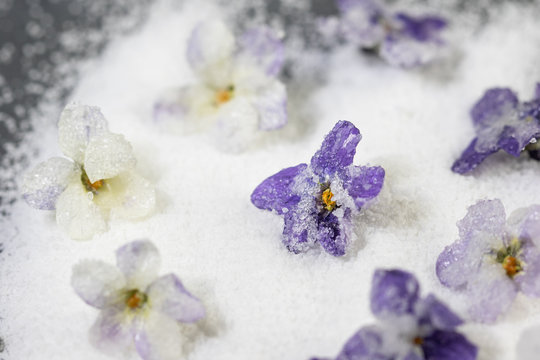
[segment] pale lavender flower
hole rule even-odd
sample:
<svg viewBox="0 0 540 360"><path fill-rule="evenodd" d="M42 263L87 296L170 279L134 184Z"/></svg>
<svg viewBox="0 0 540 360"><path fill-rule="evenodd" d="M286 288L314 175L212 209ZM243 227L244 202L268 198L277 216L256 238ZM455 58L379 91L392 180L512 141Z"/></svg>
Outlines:
<svg viewBox="0 0 540 360"><path fill-rule="evenodd" d="M461 319L433 295L430 294L424 298L419 297L419 284L413 274L399 270L377 270L374 274L370 296L371 310L377 319L377 323L363 327L348 340L335 360L458 360L475 360L477 355L477 348L456 330L463 323Z"/></svg>
<svg viewBox="0 0 540 360"><path fill-rule="evenodd" d="M438 258L436 268L437 275L442 284L466 295L470 317L477 321L489 323L495 321L497 317L507 311L520 291L531 297L540 297L540 252L538 246L540 242L540 205L534 205L514 211L507 220L503 205L500 200L483 200L468 208L467 214L458 224L460 239L445 248Z"/></svg>
<svg viewBox="0 0 540 360"><path fill-rule="evenodd" d="M55 210L58 225L73 239L87 239L107 229L107 217L114 217L136 219L146 216L155 208L155 192L153 186L145 179L135 172L136 159L133 154L131 145L120 135L109 132L107 123L99 108L73 103L64 108L58 123L59 143L62 151L67 158L54 157L40 164L25 175L22 187L22 196L29 205L35 208L45 210Z"/></svg>
<svg viewBox="0 0 540 360"><path fill-rule="evenodd" d="M289 251L296 253L305 251L317 244L321 245L325 251L335 256L341 256L345 254L352 227L352 219L367 203L378 195L383 185L385 173L383 167L356 166L352 164L357 145L361 138L359 130L349 121L339 121L325 138L320 148L312 157L310 165L302 164L284 169L263 181L252 193L251 200L257 208L273 211L284 216L284 227L282 241Z"/></svg>
<svg viewBox="0 0 540 360"><path fill-rule="evenodd" d="M178 322L193 323L205 317L205 309L200 301L185 289L178 277L172 273L158 277L160 258L157 248L148 240L137 240L120 247L116 252L116 266L99 261L91 260L84 261L74 266L71 283L75 291L87 304L100 310L100 314L90 330L90 340L93 345L105 353L116 356L125 356L135 349L143 360L171 360L180 358L182 354L182 338Z"/></svg>
<svg viewBox="0 0 540 360"><path fill-rule="evenodd" d="M540 161L540 151L536 140L540 135L540 82L536 87L534 98L527 102L520 102L515 92L508 88L494 88L487 90L480 100L475 104L470 113L475 131L477 135L452 166L452 171L461 174L468 173L474 169L490 155L502 150L518 158L523 150L528 150L532 158Z"/></svg>
<svg viewBox="0 0 540 360"><path fill-rule="evenodd" d="M442 31L447 27L447 21L440 16L426 16L416 17L400 12L392 14L387 10L376 0L337 0L337 4L341 12L341 33L348 41L365 49L378 53L380 57L392 65L405 68L410 68L424 65L438 58L446 44L442 37Z"/></svg>
<svg viewBox="0 0 540 360"><path fill-rule="evenodd" d="M257 132L277 129L287 124L287 97L285 87L277 77L282 67L284 59L283 44L273 31L266 27L262 27L251 29L236 38L222 21L209 21L197 24L188 40L187 59L197 78L197 83L172 91L156 103L154 109L154 116L157 121L167 120L171 123L181 126L183 131L190 131L211 128L218 144L229 150L242 150Z"/></svg>

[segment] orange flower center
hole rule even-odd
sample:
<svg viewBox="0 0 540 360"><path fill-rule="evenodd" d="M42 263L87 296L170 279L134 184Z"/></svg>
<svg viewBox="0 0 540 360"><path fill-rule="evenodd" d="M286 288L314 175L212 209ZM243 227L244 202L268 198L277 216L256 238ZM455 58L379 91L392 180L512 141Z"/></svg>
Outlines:
<svg viewBox="0 0 540 360"><path fill-rule="evenodd" d="M520 263L518 259L512 256L506 256L503 261L502 265L506 272L509 277L513 278L517 273L521 271L521 267Z"/></svg>
<svg viewBox="0 0 540 360"><path fill-rule="evenodd" d="M333 194L330 189L329 187L328 189L324 190L322 194L322 200L325 206L325 209L328 211L332 211L336 206L336 202L334 201L332 201Z"/></svg>
<svg viewBox="0 0 540 360"><path fill-rule="evenodd" d="M83 168L81 176L81 181L84 186L85 186L86 190L96 194L100 188L104 185L105 181L105 180L101 179L94 182L91 182Z"/></svg>
<svg viewBox="0 0 540 360"><path fill-rule="evenodd" d="M126 300L125 303L127 307L133 310L142 307L145 303L147 299L147 295L137 290L132 290L128 295Z"/></svg>
<svg viewBox="0 0 540 360"><path fill-rule="evenodd" d="M225 89L219 90L215 93L214 101L217 107L229 101L233 98L234 94L234 88L233 86L229 86L229 87Z"/></svg>
<svg viewBox="0 0 540 360"><path fill-rule="evenodd" d="M413 339L413 343L416 345L422 345L424 342L423 338L422 338L418 336Z"/></svg>

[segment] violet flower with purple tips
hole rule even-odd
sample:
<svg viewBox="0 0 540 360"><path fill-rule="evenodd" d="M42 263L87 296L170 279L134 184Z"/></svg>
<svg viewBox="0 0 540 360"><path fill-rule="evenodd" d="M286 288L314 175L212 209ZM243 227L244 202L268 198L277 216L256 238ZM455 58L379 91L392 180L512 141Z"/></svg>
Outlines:
<svg viewBox="0 0 540 360"><path fill-rule="evenodd" d="M471 318L477 321L488 323L494 322L499 315L507 311L520 291L531 297L540 297L540 219L540 205L534 205L514 211L507 220L503 204L497 200L483 200L468 208L467 214L458 224L460 239L445 248L438 258L436 268L437 275L442 284L450 288L464 293L467 298Z"/></svg>
<svg viewBox="0 0 540 360"><path fill-rule="evenodd" d="M509 154L519 158L522 151L527 150L532 158L540 161L540 148L537 143L537 139L540 135L540 82L536 87L534 98L527 102L520 102L516 94L510 88L494 88L487 90L481 99L475 104L470 113L476 133L476 137L472 141L452 167L452 171L461 174L469 173L490 155L502 149Z"/></svg>
<svg viewBox="0 0 540 360"><path fill-rule="evenodd" d="M339 121L325 138L320 148L311 159L310 165L302 164L284 169L263 181L254 191L251 196L252 203L258 208L273 211L284 217L284 227L282 241L289 251L297 253L306 251L318 243L329 253L335 256L341 256L345 254L352 227L352 219L367 203L378 195L383 185L385 173L383 167L356 166L352 164L357 145L361 138L359 130L349 121Z"/></svg>
<svg viewBox="0 0 540 360"><path fill-rule="evenodd" d="M210 129L216 139L217 144L227 150L243 150L258 131L274 130L284 126L287 122L287 97L285 87L278 78L284 59L284 51L282 43L274 31L266 27L250 29L240 36L236 38L222 21L209 21L198 24L193 30L187 44L187 59L198 80L195 84L172 90L154 105L154 118L158 121L169 119L169 123L180 127L185 132Z"/></svg>
<svg viewBox="0 0 540 360"><path fill-rule="evenodd" d="M378 2L374 0L337 0L337 4L342 14L341 23L341 33L348 41L370 51L375 52L391 65L406 68L421 66L433 61L439 56L446 43L440 35L447 25L447 20L437 16L430 16L414 17L401 12L391 14Z"/></svg>
<svg viewBox="0 0 540 360"><path fill-rule="evenodd" d="M372 312L378 320L376 324L363 327L348 340L335 360L420 360L424 359L435 360L475 360L477 355L477 348L455 329L462 324L462 320L432 294L422 299L419 295L419 284L415 277L410 273L399 270L376 270L373 277L370 300Z"/></svg>
<svg viewBox="0 0 540 360"><path fill-rule="evenodd" d="M148 240L137 240L120 247L116 252L116 267L100 261L87 260L80 263L74 267L71 282L76 293L88 304L100 310L100 315L90 330L90 340L95 347L111 355L120 356L128 354L134 347L143 360L171 360L180 358L182 353L181 335L178 322L193 323L205 317L205 310L201 302L184 288L180 280L173 273L158 277L160 257L156 247Z"/></svg>

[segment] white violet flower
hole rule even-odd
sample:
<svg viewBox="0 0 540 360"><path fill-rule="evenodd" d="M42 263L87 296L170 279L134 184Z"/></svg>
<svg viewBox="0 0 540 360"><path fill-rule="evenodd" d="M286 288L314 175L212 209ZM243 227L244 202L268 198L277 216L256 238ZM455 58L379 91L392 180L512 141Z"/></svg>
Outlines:
<svg viewBox="0 0 540 360"><path fill-rule="evenodd" d="M59 226L73 239L85 240L107 229L107 218L114 217L132 219L142 218L150 213L155 207L155 190L147 180L134 172L136 162L131 146L122 135L109 132L106 120L100 110L96 107L72 103L64 109L58 122L59 146L66 157L54 157L38 165L25 175L22 187L22 196L29 205L35 208L45 210L56 210L56 219Z"/></svg>

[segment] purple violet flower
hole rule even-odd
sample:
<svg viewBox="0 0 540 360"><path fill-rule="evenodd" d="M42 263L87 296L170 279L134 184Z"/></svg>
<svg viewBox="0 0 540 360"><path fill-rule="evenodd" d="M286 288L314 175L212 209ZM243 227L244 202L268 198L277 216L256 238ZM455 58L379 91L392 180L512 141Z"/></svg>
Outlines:
<svg viewBox="0 0 540 360"><path fill-rule="evenodd" d="M442 284L454 290L464 292L468 299L470 316L473 320L487 323L494 322L499 315L507 311L519 291L530 297L540 297L540 231L540 205L534 205L514 211L507 220L503 204L497 200L483 200L468 208L467 214L458 224L460 239L445 248L438 258L436 266L436 273Z"/></svg>
<svg viewBox="0 0 540 360"><path fill-rule="evenodd" d="M452 167L452 171L461 174L468 173L478 166L488 156L502 149L509 154L518 157L523 150L528 150L531 157L540 161L540 148L536 141L540 134L540 82L536 86L534 98L527 102L519 102L517 95L510 88L494 88L487 90L481 99L475 104L470 113L476 133L476 137L472 141Z"/></svg>
<svg viewBox="0 0 540 360"><path fill-rule="evenodd" d="M359 212L363 206L378 195L383 185L385 173L383 167L356 166L352 164L357 145L361 139L360 131L349 121L339 121L325 138L320 148L312 157L310 165L302 164L284 169L263 181L252 193L251 200L254 205L261 209L273 211L284 217L284 227L282 241L289 251L296 253L305 251L318 243L329 253L335 256L341 256L345 254L351 231L353 215Z"/></svg>
<svg viewBox="0 0 540 360"><path fill-rule="evenodd" d="M376 270L373 277L370 300L372 312L378 320L376 324L363 327L348 340L335 360L417 360L426 359L449 360L472 360L477 358L477 348L455 329L464 322L444 304L431 294L422 299L419 295L419 284L413 274L399 270Z"/></svg>
<svg viewBox="0 0 540 360"><path fill-rule="evenodd" d="M218 143L228 150L241 150L257 131L275 130L284 126L287 122L287 97L285 87L278 77L284 61L284 46L274 31L267 27L262 27L251 29L236 38L222 21L209 21L198 24L193 30L187 44L187 61L198 79L195 84L176 89L167 94L154 105L154 118L159 121L169 119L187 132L211 127Z"/></svg>
<svg viewBox="0 0 540 360"><path fill-rule="evenodd" d="M414 17L401 12L391 14L376 0L337 0L337 4L342 14L341 31L344 37L349 41L367 50L376 52L391 65L406 68L421 66L433 61L438 57L445 43L441 36L441 32L447 27L447 20L437 16L430 16Z"/></svg>
<svg viewBox="0 0 540 360"><path fill-rule="evenodd" d="M182 353L181 334L177 322L194 323L205 316L205 310L201 302L186 290L179 279L173 273L158 277L160 258L157 248L148 240L137 240L120 247L116 252L117 267L100 261L86 260L74 266L71 283L75 291L87 304L100 310L100 315L90 330L90 340L94 346L109 354L119 356L129 353L134 347L143 360L170 360L180 358Z"/></svg>

